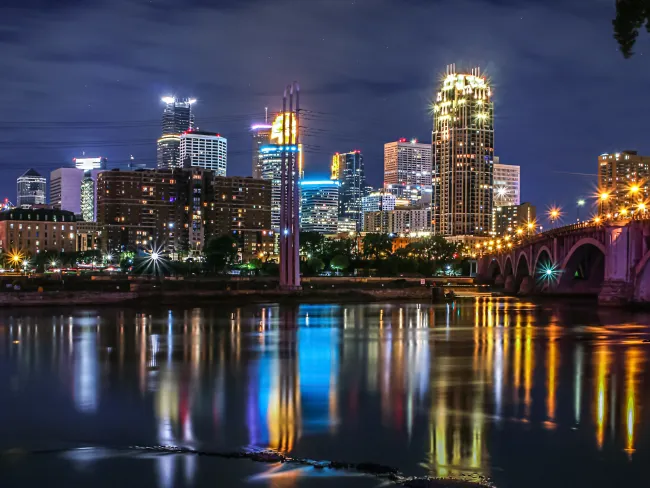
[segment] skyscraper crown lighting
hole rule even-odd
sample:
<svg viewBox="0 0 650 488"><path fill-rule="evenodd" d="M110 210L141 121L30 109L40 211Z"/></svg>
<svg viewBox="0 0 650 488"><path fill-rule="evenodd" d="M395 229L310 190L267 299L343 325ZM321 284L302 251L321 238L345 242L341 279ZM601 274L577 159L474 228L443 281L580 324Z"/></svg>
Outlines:
<svg viewBox="0 0 650 488"><path fill-rule="evenodd" d="M489 80L476 68L467 73L457 73L455 65L449 65L433 104L433 130L432 137L433 159L433 203L435 231L447 236L460 235L489 235L493 202L493 160L494 156L493 93Z"/></svg>

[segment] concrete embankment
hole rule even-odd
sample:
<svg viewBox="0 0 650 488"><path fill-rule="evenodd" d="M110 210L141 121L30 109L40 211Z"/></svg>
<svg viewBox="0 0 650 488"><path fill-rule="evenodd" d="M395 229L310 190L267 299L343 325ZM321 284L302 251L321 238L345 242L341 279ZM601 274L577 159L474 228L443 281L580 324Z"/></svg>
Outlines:
<svg viewBox="0 0 650 488"><path fill-rule="evenodd" d="M431 300L431 288L422 287L369 289L361 289L337 287L330 290L306 290L291 292L276 290L206 290L158 291L154 290L122 292L9 292L0 294L0 307L7 308L11 307L103 305L128 304L136 302L157 303L163 305L170 305L220 303L301 302L365 302L395 300Z"/></svg>

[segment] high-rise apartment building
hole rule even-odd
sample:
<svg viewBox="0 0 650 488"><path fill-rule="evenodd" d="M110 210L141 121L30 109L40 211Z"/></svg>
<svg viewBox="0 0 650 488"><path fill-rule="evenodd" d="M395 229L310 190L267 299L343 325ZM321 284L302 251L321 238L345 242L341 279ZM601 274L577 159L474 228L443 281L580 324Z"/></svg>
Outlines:
<svg viewBox="0 0 650 488"><path fill-rule="evenodd" d="M338 181L301 181L301 217L300 222L301 230L311 232L317 232L323 234L337 234L338 225L339 189L340 185Z"/></svg>
<svg viewBox="0 0 650 488"><path fill-rule="evenodd" d="M186 169L163 170L109 171L102 172L98 178L98 223L101 229L102 249L113 252L157 249L172 254L201 252L210 239L225 234L231 234L237 241L241 258L247 260L262 252L271 254L273 250L273 233L271 229L271 182L245 177L225 177L215 176L213 171L194 167Z"/></svg>
<svg viewBox="0 0 650 488"><path fill-rule="evenodd" d="M508 235L514 235L520 227L524 232L528 232L528 224L536 221L536 207L526 202L518 205L493 207L493 235L497 237Z"/></svg>
<svg viewBox="0 0 650 488"><path fill-rule="evenodd" d="M210 235L214 237L225 234L230 234L237 242L239 259L246 262L253 258L267 259L274 252L274 233L271 227L271 203L272 183L265 180L248 177L214 177L214 199L206 208L206 218Z"/></svg>
<svg viewBox="0 0 650 488"><path fill-rule="evenodd" d="M364 231L371 233L384 233L397 235L404 234L404 235L427 234L432 231L431 218L431 210L424 208L405 208L398 209L368 212L364 214Z"/></svg>
<svg viewBox="0 0 650 488"><path fill-rule="evenodd" d="M183 168L197 167L214 171L214 176L226 176L227 162L227 139L218 134L202 131L193 130L184 132L180 137L180 159Z"/></svg>
<svg viewBox="0 0 650 488"><path fill-rule="evenodd" d="M344 220L348 220L356 223L356 230L361 230L363 225L362 204L362 199L366 194L366 178L362 152L357 150L346 153L337 153L333 156L331 170L331 179L340 182L339 193L339 219Z"/></svg>
<svg viewBox="0 0 650 488"><path fill-rule="evenodd" d="M178 232L185 226L179 214L185 203L178 200L178 178L183 178L183 170L149 170L127 171L113 170L99 173L97 180L97 220L102 226L102 249L112 252L134 251L140 249L149 249L162 247L167 250L173 251L178 244Z"/></svg>
<svg viewBox="0 0 650 488"><path fill-rule="evenodd" d="M384 182L385 186L391 185L402 186L405 190L416 189L421 193L430 192L432 183L432 148L430 144L419 143L416 139L409 140L402 138L397 141L384 144Z"/></svg>
<svg viewBox="0 0 650 488"><path fill-rule="evenodd" d="M194 129L194 116L192 112L192 105L197 101L194 99L177 99L173 97L165 97L161 100L165 105L162 118L162 135L157 144L157 164L158 168L176 168L181 167L183 163L180 154L180 141L181 133Z"/></svg>
<svg viewBox="0 0 650 488"><path fill-rule="evenodd" d="M520 204L520 166L516 165L499 164L499 157L493 157L493 207L515 206Z"/></svg>
<svg viewBox="0 0 650 488"><path fill-rule="evenodd" d="M261 150L262 146L270 144L270 140L272 125L268 124L256 124L251 127L252 141L252 177L258 179L262 179L262 174L263 158Z"/></svg>
<svg viewBox="0 0 650 488"><path fill-rule="evenodd" d="M635 151L623 151L619 153L606 153L599 156L598 163L598 192L605 197L599 203L602 212L613 212L618 211L622 208L634 207L640 202L647 202L650 191L650 156L641 156Z"/></svg>
<svg viewBox="0 0 650 488"><path fill-rule="evenodd" d="M473 235L488 236L491 229L493 198L493 163L494 155L493 94L489 81L477 68L468 73L456 73L455 65L447 67L446 75L438 92L434 106L432 142L433 152L433 203L435 232L447 236Z"/></svg>
<svg viewBox="0 0 650 488"><path fill-rule="evenodd" d="M47 179L31 168L17 178L17 206L20 207L27 208L36 205L42 205L46 203L46 193Z"/></svg>

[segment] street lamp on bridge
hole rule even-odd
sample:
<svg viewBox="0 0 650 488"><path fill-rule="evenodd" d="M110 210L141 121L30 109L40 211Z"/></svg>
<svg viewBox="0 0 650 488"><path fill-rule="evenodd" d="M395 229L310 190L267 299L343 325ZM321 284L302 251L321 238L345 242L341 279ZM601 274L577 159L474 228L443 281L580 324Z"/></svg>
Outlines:
<svg viewBox="0 0 650 488"><path fill-rule="evenodd" d="M580 208L585 205L585 200L581 198L577 202L577 207L576 205L577 213L577 220L579 223L580 219Z"/></svg>

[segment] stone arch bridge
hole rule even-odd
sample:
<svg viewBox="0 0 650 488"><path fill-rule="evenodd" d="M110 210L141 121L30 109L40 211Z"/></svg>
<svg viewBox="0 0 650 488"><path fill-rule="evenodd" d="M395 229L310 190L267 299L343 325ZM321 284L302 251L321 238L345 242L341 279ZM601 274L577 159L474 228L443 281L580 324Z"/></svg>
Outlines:
<svg viewBox="0 0 650 488"><path fill-rule="evenodd" d="M650 220L634 220L611 221L598 225L592 222L581 223L558 228L527 238L510 248L483 255L478 261L477 280L503 287L507 292L521 294L544 293L567 294L589 294L598 295L600 303L618 305L633 302L650 303Z"/></svg>

